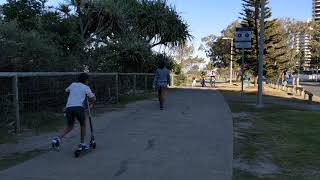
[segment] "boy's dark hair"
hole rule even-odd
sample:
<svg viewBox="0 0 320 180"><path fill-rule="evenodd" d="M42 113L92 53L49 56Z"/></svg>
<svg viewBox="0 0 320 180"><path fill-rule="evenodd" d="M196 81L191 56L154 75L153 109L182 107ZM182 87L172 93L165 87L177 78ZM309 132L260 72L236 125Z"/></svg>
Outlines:
<svg viewBox="0 0 320 180"><path fill-rule="evenodd" d="M161 59L159 62L159 68L162 69L164 68L166 64L165 61L166 60Z"/></svg>
<svg viewBox="0 0 320 180"><path fill-rule="evenodd" d="M78 77L78 82L83 83L83 84L87 82L86 81L89 79L89 75L86 73L81 73Z"/></svg>

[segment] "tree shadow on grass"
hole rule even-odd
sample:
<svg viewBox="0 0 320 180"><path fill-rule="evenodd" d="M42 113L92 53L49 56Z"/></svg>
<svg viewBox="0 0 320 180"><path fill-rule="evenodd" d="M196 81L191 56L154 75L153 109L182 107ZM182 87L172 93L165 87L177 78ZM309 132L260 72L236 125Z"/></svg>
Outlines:
<svg viewBox="0 0 320 180"><path fill-rule="evenodd" d="M271 104L281 105L288 106L293 108L311 110L320 110L320 103L316 102L310 102L306 100L302 100L297 98L294 96L290 97L290 98L267 95L263 95L263 101L266 105ZM235 90L219 90L224 96L227 101L236 102L241 102L241 94L239 91ZM256 104L257 96L257 92L245 92L244 97L244 101L242 101L246 104Z"/></svg>

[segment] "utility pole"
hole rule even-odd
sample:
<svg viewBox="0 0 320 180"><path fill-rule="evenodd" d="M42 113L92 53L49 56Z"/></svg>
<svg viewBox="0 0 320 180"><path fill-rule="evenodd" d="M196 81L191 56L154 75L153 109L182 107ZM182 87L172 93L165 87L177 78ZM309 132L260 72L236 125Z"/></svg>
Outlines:
<svg viewBox="0 0 320 180"><path fill-rule="evenodd" d="M231 48L230 63L230 85L232 85L233 75L233 39L231 39Z"/></svg>
<svg viewBox="0 0 320 180"><path fill-rule="evenodd" d="M242 48L242 54L241 69L241 73L242 71L241 76L241 102L244 103L244 48Z"/></svg>
<svg viewBox="0 0 320 180"><path fill-rule="evenodd" d="M264 24L265 16L265 0L260 0L261 13L261 17L260 28L261 26L260 34L260 38L259 43L260 41L259 56L259 62L258 79L258 92L257 103L257 107L262 108L263 106L263 66L264 48L264 41L265 23Z"/></svg>

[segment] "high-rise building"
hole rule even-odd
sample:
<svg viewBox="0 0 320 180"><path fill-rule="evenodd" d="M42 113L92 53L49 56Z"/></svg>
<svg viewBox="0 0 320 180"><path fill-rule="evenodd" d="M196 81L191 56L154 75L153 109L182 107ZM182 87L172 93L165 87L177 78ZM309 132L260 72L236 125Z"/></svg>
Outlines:
<svg viewBox="0 0 320 180"><path fill-rule="evenodd" d="M304 70L310 70L311 54L310 47L309 49L310 37L311 39L310 35L309 35L305 33L298 33L294 35L294 39L293 40L294 44L293 44L295 49L297 53L301 53L302 58L303 62L303 64L302 65Z"/></svg>
<svg viewBox="0 0 320 180"><path fill-rule="evenodd" d="M294 34L293 39L293 46L297 53L301 53L303 62L303 69L306 70L311 70L311 64L310 66L311 58L311 51L309 46L310 44L311 38L310 34L309 34L305 32L302 32ZM312 1L313 5L312 13L313 15L313 20L316 21L320 21L320 0L314 0ZM304 24L308 27L311 20L311 19L310 19Z"/></svg>
<svg viewBox="0 0 320 180"><path fill-rule="evenodd" d="M316 21L320 21L320 0L313 0L313 20Z"/></svg>
<svg viewBox="0 0 320 180"><path fill-rule="evenodd" d="M302 48L304 49L302 49L304 61L304 69L309 70L310 70L311 62L311 51L309 45L310 45L311 37L309 34L305 34L303 39L302 40Z"/></svg>

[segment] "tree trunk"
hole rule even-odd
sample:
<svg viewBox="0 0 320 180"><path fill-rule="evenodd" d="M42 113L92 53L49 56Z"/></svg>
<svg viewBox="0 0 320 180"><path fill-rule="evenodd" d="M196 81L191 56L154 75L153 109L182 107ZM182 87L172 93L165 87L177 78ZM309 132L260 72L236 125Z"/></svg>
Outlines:
<svg viewBox="0 0 320 180"><path fill-rule="evenodd" d="M277 85L281 84L279 83L281 79L281 83L282 81L282 73L284 72L281 71L278 78L277 83Z"/></svg>
<svg viewBox="0 0 320 180"><path fill-rule="evenodd" d="M259 14L260 10L259 3L260 2L256 1L255 8L255 30L254 28L255 34L255 41L256 39L255 43L256 59L255 79L254 85L256 88L257 84L258 71L259 59Z"/></svg>

